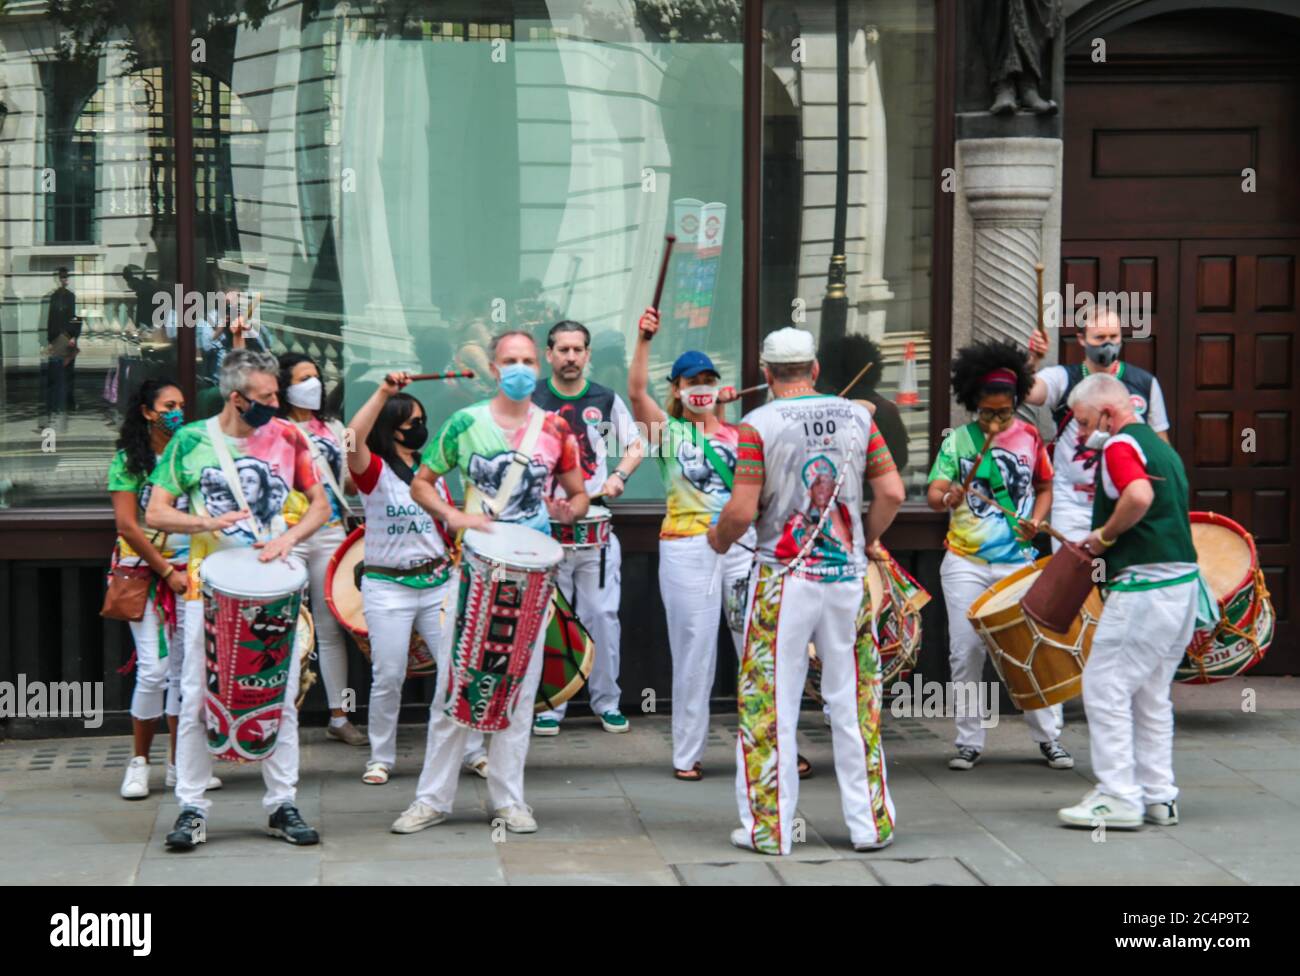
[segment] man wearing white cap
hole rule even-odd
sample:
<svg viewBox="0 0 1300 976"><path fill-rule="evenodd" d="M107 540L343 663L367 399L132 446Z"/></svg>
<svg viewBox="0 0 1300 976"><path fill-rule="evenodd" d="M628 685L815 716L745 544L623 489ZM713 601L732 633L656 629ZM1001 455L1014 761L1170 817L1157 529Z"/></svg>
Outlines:
<svg viewBox="0 0 1300 976"><path fill-rule="evenodd" d="M877 850L894 840L894 808L886 787L884 754L880 739L881 667L869 620L873 609L866 594L867 550L891 523L905 496L902 480L867 408L839 397L819 394L813 388L819 372L813 335L803 330L783 327L765 338L761 358L773 399L741 420L734 492L708 537L716 552L726 552L757 516L757 570L751 579L748 616L740 665L736 792L742 827L732 832L732 844L765 854L789 854L798 795L796 729L808 663L807 646L813 640L823 661L822 693L829 707L836 768L844 815L855 850ZM864 474L874 499L865 521L862 516Z"/></svg>

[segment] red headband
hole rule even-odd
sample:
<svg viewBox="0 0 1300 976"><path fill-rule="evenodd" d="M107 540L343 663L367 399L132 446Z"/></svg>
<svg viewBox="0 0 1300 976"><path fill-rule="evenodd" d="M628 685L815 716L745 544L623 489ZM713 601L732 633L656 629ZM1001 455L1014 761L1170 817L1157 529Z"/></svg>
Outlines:
<svg viewBox="0 0 1300 976"><path fill-rule="evenodd" d="M1018 377L1015 371L1009 368L996 368L989 372L982 377L981 385L985 386L996 385L1008 385L1014 388L1018 387Z"/></svg>

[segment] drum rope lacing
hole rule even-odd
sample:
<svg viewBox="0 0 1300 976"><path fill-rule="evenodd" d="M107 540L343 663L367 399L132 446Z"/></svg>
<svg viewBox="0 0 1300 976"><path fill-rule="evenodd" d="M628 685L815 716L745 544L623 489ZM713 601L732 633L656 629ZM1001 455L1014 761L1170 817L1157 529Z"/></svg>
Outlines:
<svg viewBox="0 0 1300 976"><path fill-rule="evenodd" d="M1196 665L1203 683L1209 683L1210 674L1204 663L1206 655L1223 633L1248 643L1252 648L1252 658L1261 655L1261 646L1253 633L1248 633L1230 622L1226 615L1228 598L1218 598L1220 618L1212 632L1195 635L1187 651L1187 657ZM1257 567L1253 570L1254 582L1257 592L1256 602L1260 604L1268 600L1270 596L1262 569Z"/></svg>

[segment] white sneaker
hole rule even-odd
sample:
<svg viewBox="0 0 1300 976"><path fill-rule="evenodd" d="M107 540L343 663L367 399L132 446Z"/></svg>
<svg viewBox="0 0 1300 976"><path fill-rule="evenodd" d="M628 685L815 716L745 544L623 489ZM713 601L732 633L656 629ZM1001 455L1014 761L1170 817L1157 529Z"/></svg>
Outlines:
<svg viewBox="0 0 1300 976"><path fill-rule="evenodd" d="M488 758L484 755L471 760L467 760L462 763L462 768L467 772L473 773L484 779L488 779Z"/></svg>
<svg viewBox="0 0 1300 976"><path fill-rule="evenodd" d="M392 824L391 831L398 834L410 834L444 822L447 818L447 814L439 811L428 805L417 800L410 805Z"/></svg>
<svg viewBox="0 0 1300 976"><path fill-rule="evenodd" d="M149 783L149 767L147 758L143 756L134 756L126 768L119 794L125 799L132 800L147 798L150 792Z"/></svg>
<svg viewBox="0 0 1300 976"><path fill-rule="evenodd" d="M532 814L531 807L517 807L501 808L496 811L496 816L502 819L508 831L515 833L531 833L537 831L537 823Z"/></svg>
<svg viewBox="0 0 1300 976"><path fill-rule="evenodd" d="M1176 800L1163 802L1146 805L1144 818L1146 822L1164 826L1171 826L1179 824L1179 814Z"/></svg>
<svg viewBox="0 0 1300 976"><path fill-rule="evenodd" d="M853 846L855 851L860 852L878 851L888 847L894 842L896 833L892 831L889 835L882 840L862 844L854 843Z"/></svg>
<svg viewBox="0 0 1300 976"><path fill-rule="evenodd" d="M1093 828L1101 824L1108 828L1127 829L1136 829L1142 825L1143 819L1141 812L1125 801L1109 795L1098 789L1094 789L1083 798L1078 805L1058 810L1058 817L1064 823L1071 826Z"/></svg>
<svg viewBox="0 0 1300 976"><path fill-rule="evenodd" d="M177 784L177 773L175 764L169 762L166 768L165 785L169 788L174 788ZM220 790L223 786L223 782L216 776L212 774L205 789L208 791Z"/></svg>

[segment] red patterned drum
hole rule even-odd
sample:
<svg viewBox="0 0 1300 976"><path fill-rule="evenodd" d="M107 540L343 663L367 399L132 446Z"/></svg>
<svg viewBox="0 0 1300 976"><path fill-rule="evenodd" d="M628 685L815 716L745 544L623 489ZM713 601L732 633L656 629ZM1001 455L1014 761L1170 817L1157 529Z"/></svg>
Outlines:
<svg viewBox="0 0 1300 976"><path fill-rule="evenodd" d="M507 727L538 638L548 619L556 569L563 558L563 547L551 537L527 527L497 522L490 532L467 530L464 535L456 618L445 714L460 725L486 732L501 731Z"/></svg>
<svg viewBox="0 0 1300 976"><path fill-rule="evenodd" d="M370 645L364 611L360 580L364 571L364 525L351 532L331 558L326 571L325 596L327 606L343 628L352 635L363 655L369 660ZM412 630L407 666L407 677L430 677L436 672L436 659L419 634Z"/></svg>
<svg viewBox="0 0 1300 976"><path fill-rule="evenodd" d="M1244 673L1263 658L1274 636L1275 616L1260 566L1252 535L1235 521L1212 512L1190 512L1191 527L1200 569L1211 595L1218 603L1220 618L1216 625L1196 632L1175 675L1176 680L1188 683L1212 683Z"/></svg>
<svg viewBox="0 0 1300 976"><path fill-rule="evenodd" d="M610 540L612 521L612 512L602 505L591 504L584 517L571 524L551 521L551 536L567 549L598 548L607 545Z"/></svg>
<svg viewBox="0 0 1300 976"><path fill-rule="evenodd" d="M266 759L274 751L291 670L292 656L307 577L305 565L295 558L260 562L256 549L244 547L216 551L203 560L200 571L204 616L206 671L205 695L208 750L218 758L242 762Z"/></svg>

